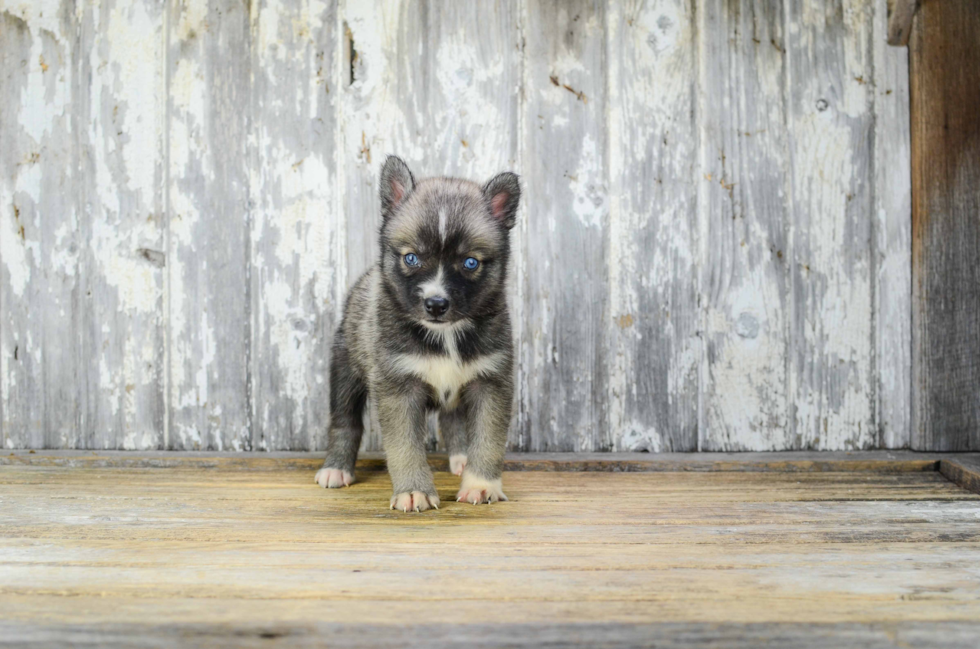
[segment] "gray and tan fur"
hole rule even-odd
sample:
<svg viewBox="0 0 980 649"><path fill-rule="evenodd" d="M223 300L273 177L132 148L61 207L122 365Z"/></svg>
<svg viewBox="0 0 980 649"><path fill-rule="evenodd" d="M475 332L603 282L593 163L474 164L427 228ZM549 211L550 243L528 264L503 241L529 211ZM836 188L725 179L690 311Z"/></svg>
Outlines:
<svg viewBox="0 0 980 649"><path fill-rule="evenodd" d="M330 394L331 416L326 460L314 480L323 487L341 487L353 483L355 462L363 430L361 417L369 396L376 404L393 492L390 507L408 512L438 507L440 502L426 457L427 412L437 409L453 472L463 477L457 500L477 504L507 500L502 488L502 469L513 394L511 327L505 293L507 267L510 255L509 232L515 222L521 192L517 175L508 172L497 175L482 187L470 181L451 178L429 178L417 182L404 161L392 155L383 165L380 188L383 221L380 233L380 260L352 286L332 350Z"/></svg>

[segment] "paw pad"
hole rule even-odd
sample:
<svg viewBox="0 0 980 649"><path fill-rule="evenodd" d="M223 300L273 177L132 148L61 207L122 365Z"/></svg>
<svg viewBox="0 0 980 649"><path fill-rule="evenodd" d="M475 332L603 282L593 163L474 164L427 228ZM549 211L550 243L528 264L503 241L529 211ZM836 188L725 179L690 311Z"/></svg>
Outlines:
<svg viewBox="0 0 980 649"><path fill-rule="evenodd" d="M315 475L314 480L318 485L324 488L336 488L350 486L354 481L354 477L352 473L341 469L323 467Z"/></svg>
<svg viewBox="0 0 980 649"><path fill-rule="evenodd" d="M462 473L467 463L467 456L464 454L454 454L449 457L449 461L450 471L454 474L458 476L462 475Z"/></svg>
<svg viewBox="0 0 980 649"><path fill-rule="evenodd" d="M508 501L507 497L502 490L502 479L488 480L464 472L461 487L457 495L457 501L476 505L486 503L494 503L500 501Z"/></svg>
<svg viewBox="0 0 980 649"><path fill-rule="evenodd" d="M411 492L404 492L393 495L390 502L390 508L404 512L418 512L425 511L431 508L439 509L440 501L438 496L430 495L420 491L415 491Z"/></svg>

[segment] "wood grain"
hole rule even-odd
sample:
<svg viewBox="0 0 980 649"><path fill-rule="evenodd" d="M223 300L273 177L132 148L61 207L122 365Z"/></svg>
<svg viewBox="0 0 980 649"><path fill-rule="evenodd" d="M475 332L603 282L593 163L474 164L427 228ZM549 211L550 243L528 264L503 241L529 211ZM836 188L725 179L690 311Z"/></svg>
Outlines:
<svg viewBox="0 0 980 649"><path fill-rule="evenodd" d="M921 0L888 0L887 23L887 44L894 46L907 46L912 30L913 20Z"/></svg>
<svg viewBox="0 0 980 649"><path fill-rule="evenodd" d="M167 298L169 318L169 405L166 447L173 449L251 449L251 431L248 400L250 334L248 269L251 202L249 191L248 109L250 102L249 12L240 0L171 0L168 34L168 161L167 200L168 207Z"/></svg>
<svg viewBox="0 0 980 649"><path fill-rule="evenodd" d="M324 444L330 343L347 288L376 257L377 171L387 153L401 154L419 175L450 174L482 179L506 168L523 174L525 204L515 231L510 291L517 356L515 414L509 444L511 450L648 451L902 448L911 442L910 182L906 64L902 50L886 48L887 0L820 3L679 0L483 3L238 0L105 0L83 4L0 0L4 97L0 99L0 426L7 448L318 449ZM933 448L975 448L976 401L961 412L929 404L938 421L915 441ZM938 285L921 289L921 311L939 336L953 321L975 332L968 287L976 278L965 270L956 300L936 305ZM928 385L946 401L974 379L970 338L928 361L946 368ZM977 242L966 216L948 236L964 247ZM365 450L381 449L377 430L364 435ZM945 260L924 257L940 274L954 271ZM926 442L941 429L957 439ZM428 446L440 447L434 425Z"/></svg>
<svg viewBox="0 0 980 649"><path fill-rule="evenodd" d="M872 256L873 160L871 74L872 4L857 0L836 0L823 3L787 3L787 20L793 33L787 35L787 118L792 135L790 139L791 269L792 287L790 391L794 420L794 447L816 449L856 449L873 447L877 441L873 394L867 387L874 376L873 334L874 260Z"/></svg>
<svg viewBox="0 0 980 649"><path fill-rule="evenodd" d="M874 260L876 265L874 321L875 335L876 413L879 446L886 448L907 448L911 440L912 351L911 312L911 150L909 138L908 51L890 47L885 43L886 13L880 0L875 5L873 37L874 86L871 90L874 97Z"/></svg>
<svg viewBox="0 0 980 649"><path fill-rule="evenodd" d="M700 260L697 184L698 165L697 80L697 45L699 36L692 2L674 1L607 5L608 95L607 107L610 192L607 258L609 300L601 325L606 334L605 370L608 376L602 406L608 409L606 436L616 450L687 451L698 449L698 408L700 357L699 289L697 267Z"/></svg>
<svg viewBox="0 0 980 649"><path fill-rule="evenodd" d="M498 631L550 625L574 640L574 625L605 624L636 632L636 625L671 624L700 633L724 624L736 635L760 633L747 625L825 625L841 646L851 638L847 624L875 630L922 623L949 643L980 614L980 586L973 569L980 557L980 496L960 489L935 472L890 475L867 473L507 473L510 502L481 508L448 501L441 510L410 516L387 510L388 478L372 471L347 490L322 490L313 484L311 471L201 471L196 469L6 466L0 472L5 507L0 512L0 602L8 637L53 637L100 632L166 639L165 626L221 642L233 628L249 638L263 632L282 638L305 635L312 625L345 625L365 631L381 623L411 634L413 624L433 625L445 633L490 619ZM439 471L436 486L449 497L459 479Z"/></svg>
<svg viewBox="0 0 980 649"><path fill-rule="evenodd" d="M336 159L340 85L339 38L336 3L300 3L265 0L251 4L251 82L250 115L252 152L249 164L251 205L249 258L246 262L251 286L250 405L252 412L251 447L259 450L324 448L329 416L329 358L335 328L339 325L345 290L345 226L338 210L340 192Z"/></svg>
<svg viewBox="0 0 980 649"><path fill-rule="evenodd" d="M167 321L164 306L167 222L164 196L166 107L165 4L143 0L120 0L97 7L90 4L78 13L78 53L75 62L80 80L73 88L78 147L75 193L78 202L78 317L79 369L77 378L79 435L70 445L82 448L110 448L143 449L164 447L164 421L167 409L165 386Z"/></svg>
<svg viewBox="0 0 980 649"><path fill-rule="evenodd" d="M968 621L926 622L919 621L890 623L729 623L721 624L698 622L638 624L630 623L532 623L501 625L487 622L459 624L442 623L350 625L342 623L266 624L229 625L225 624L173 624L162 626L123 624L100 625L96 630L82 624L46 625L40 629L26 625L0 622L0 631L10 644L41 644L107 648L226 647L249 649L253 647L322 647L327 637L336 645L356 649L397 646L409 648L444 649L455 647L486 649L497 647L534 648L543 644L572 647L631 647L655 649L684 649L692 647L807 649L819 648L834 649L891 649L908 645L924 649L973 649L980 624Z"/></svg>
<svg viewBox="0 0 980 649"><path fill-rule="evenodd" d="M525 20L523 134L524 183L527 187L523 274L522 343L522 450L546 451L609 450L611 443L604 420L606 367L603 339L610 317L605 308L607 293L606 241L609 233L606 134L602 118L605 99L604 54L605 50L604 5L590 0L559 3L528 1Z"/></svg>
<svg viewBox="0 0 980 649"><path fill-rule="evenodd" d="M80 236L78 221L85 218L83 207L76 198L75 189L85 183L71 171L78 154L78 129L73 122L73 88L83 81L76 79L76 18L70 3L52 2L0 7L0 74L4 95L0 112L0 347L0 409L5 447L72 447L78 444L81 429L76 399L78 377L83 371L79 331L81 317L77 304L88 296L80 295L79 248L88 244Z"/></svg>
<svg viewBox="0 0 980 649"><path fill-rule="evenodd" d="M787 189L790 167L786 149L789 144L783 92L786 83L785 18L780 4L762 1L734 3L706 2L699 14L700 56L712 64L701 66L699 105L701 129L701 176L698 181L705 240L702 247L705 351L703 377L704 411L699 446L701 450L757 450L795 447L788 389L790 286Z"/></svg>
<svg viewBox="0 0 980 649"><path fill-rule="evenodd" d="M980 494L980 457L974 456L962 457L944 458L940 463L940 470L943 475L956 484L969 491Z"/></svg>
<svg viewBox="0 0 980 649"><path fill-rule="evenodd" d="M977 346L980 318L980 218L980 114L980 74L976 66L961 64L980 55L980 13L971 1L923 2L915 22L910 49L911 117L913 204L912 245L913 303L913 403L912 448L934 450L980 450L980 350Z"/></svg>
<svg viewBox="0 0 980 649"><path fill-rule="evenodd" d="M392 111L398 99L389 92L389 87L398 82L393 76L395 72L397 33L402 7L401 2L384 4L380 0L362 1L341 0L339 4L342 22L340 74L339 79L342 106L339 116L339 173L343 180L340 213L346 226L345 245L346 260L344 284L348 288L374 263L378 254L378 233L381 225L378 192L378 175L387 153L402 155L399 151L388 151L385 140L393 120ZM378 450L382 448L381 435L375 405L369 400L361 449Z"/></svg>

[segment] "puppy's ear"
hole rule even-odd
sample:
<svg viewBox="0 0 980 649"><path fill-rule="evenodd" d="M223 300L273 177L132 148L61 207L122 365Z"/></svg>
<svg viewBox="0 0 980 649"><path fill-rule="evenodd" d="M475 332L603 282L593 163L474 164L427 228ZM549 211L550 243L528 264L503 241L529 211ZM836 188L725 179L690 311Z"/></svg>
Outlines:
<svg viewBox="0 0 980 649"><path fill-rule="evenodd" d="M396 156L387 156L381 172L380 189L380 195L383 220L387 221L395 212L399 206L413 190L415 185L415 179L405 162Z"/></svg>
<svg viewBox="0 0 980 649"><path fill-rule="evenodd" d="M492 216L496 220L509 229L515 225L517 209L520 201L521 191L519 177L511 172L502 172L487 182L483 189L484 196L488 203Z"/></svg>

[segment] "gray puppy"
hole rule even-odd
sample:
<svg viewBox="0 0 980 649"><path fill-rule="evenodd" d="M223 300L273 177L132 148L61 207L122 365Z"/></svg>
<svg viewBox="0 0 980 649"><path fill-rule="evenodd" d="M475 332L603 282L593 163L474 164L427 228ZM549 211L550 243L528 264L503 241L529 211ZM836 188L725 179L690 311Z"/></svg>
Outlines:
<svg viewBox="0 0 980 649"><path fill-rule="evenodd" d="M331 420L326 458L314 481L325 488L351 485L362 432L362 415L368 396L376 403L393 491L389 506L407 512L438 508L440 502L426 457L427 413L436 409L449 454L451 471L463 477L456 500L476 504L507 500L502 488L502 469L513 394L511 327L505 293L507 267L510 253L509 231L514 225L521 192L517 175L501 172L482 187L472 182L448 177L416 180L403 160L393 156L386 159L381 175L380 192L383 222L380 232L380 260L352 286L332 350L330 394Z"/></svg>

